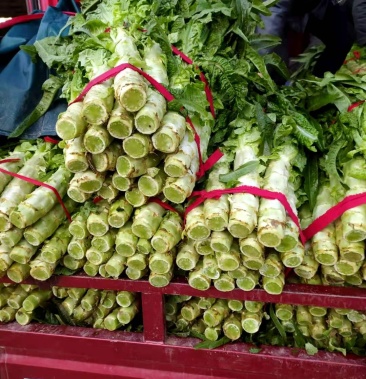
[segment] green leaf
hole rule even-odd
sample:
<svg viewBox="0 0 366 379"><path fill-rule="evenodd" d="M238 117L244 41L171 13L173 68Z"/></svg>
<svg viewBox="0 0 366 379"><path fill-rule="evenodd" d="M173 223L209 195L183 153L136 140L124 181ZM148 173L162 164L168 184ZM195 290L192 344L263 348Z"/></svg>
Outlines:
<svg viewBox="0 0 366 379"><path fill-rule="evenodd" d="M219 178L220 182L224 183L233 182L237 181L239 178L253 171L258 169L259 165L259 161L258 160L254 160L245 163L236 170L228 173L220 175Z"/></svg>
<svg viewBox="0 0 366 379"><path fill-rule="evenodd" d="M294 335L294 339L297 347L305 348L306 340L301 331L298 327L296 323L297 322L293 323L295 331Z"/></svg>
<svg viewBox="0 0 366 379"><path fill-rule="evenodd" d="M318 157L313 154L308 154L307 163L303 172L304 180L304 189L306 193L311 211L313 210L316 203L316 199L318 194L319 188L319 176Z"/></svg>
<svg viewBox="0 0 366 379"><path fill-rule="evenodd" d="M310 343L307 343L306 342L305 347L307 354L312 356L318 353L318 348L314 346L314 345Z"/></svg>
<svg viewBox="0 0 366 379"><path fill-rule="evenodd" d="M258 125L259 128L263 136L263 140L267 143L270 149L272 149L273 143L273 137L274 127L275 125L271 120L266 114L263 109L260 103L256 102L255 105L255 114Z"/></svg>
<svg viewBox="0 0 366 379"><path fill-rule="evenodd" d="M274 311L274 305L272 304L270 304L270 316L277 329L284 341L288 340L287 339L287 336L284 328L282 324L281 324Z"/></svg>
<svg viewBox="0 0 366 379"><path fill-rule="evenodd" d="M67 268L63 266L57 266L54 273L55 275L59 275L70 276L76 273L79 270L72 270Z"/></svg>
<svg viewBox="0 0 366 379"><path fill-rule="evenodd" d="M31 58L32 63L36 63L37 61L38 54L36 49L34 45L21 45L19 46L20 50L21 50L28 54Z"/></svg>
<svg viewBox="0 0 366 379"><path fill-rule="evenodd" d="M260 353L262 349L260 348L250 348L249 351L251 353L256 354Z"/></svg>
<svg viewBox="0 0 366 379"><path fill-rule="evenodd" d="M260 56L252 47L248 46L247 47L246 52L246 56L252 63L257 69L264 80L268 88L269 89L273 92L275 92L276 88L276 86L272 79L268 73L263 57Z"/></svg>
<svg viewBox="0 0 366 379"><path fill-rule="evenodd" d="M194 346L194 349L213 349L224 345L232 341L227 337L225 336L220 339L216 341L212 341L206 340L202 342L201 342Z"/></svg>

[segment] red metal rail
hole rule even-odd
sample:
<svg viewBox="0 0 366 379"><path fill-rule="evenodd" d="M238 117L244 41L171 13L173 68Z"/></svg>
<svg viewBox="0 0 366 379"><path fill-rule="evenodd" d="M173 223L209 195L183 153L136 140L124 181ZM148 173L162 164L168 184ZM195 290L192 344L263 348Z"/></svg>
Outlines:
<svg viewBox="0 0 366 379"><path fill-rule="evenodd" d="M54 379L75 378L84 379L135 378L173 379L234 378L267 379L273 378L320 379L361 379L366 378L366 358L349 355L347 358L337 353L320 352L314 356L307 355L303 350L278 347L263 347L257 355L250 352L250 345L240 343L232 344L213 350L192 350L196 340L168 337L164 343L159 344L143 341L142 335L138 333L114 332L81 328L48 326L36 324L23 327L13 324L0 326L1 344L6 347L0 354L0 378L5 379L21 379L25 378Z"/></svg>
<svg viewBox="0 0 366 379"><path fill-rule="evenodd" d="M23 283L36 284L43 288L48 288L52 286L83 288L89 288L113 290L122 290L145 293L146 294L179 294L208 297L244 300L253 300L265 302L319 306L333 308L344 308L360 310L366 310L366 290L361 288L306 285L300 284L287 284L284 288L282 295L271 295L260 289L256 289L248 292L237 289L230 292L222 292L217 290L213 287L206 291L202 291L191 288L184 279L175 280L167 286L162 288L158 288L151 286L147 280L109 279L101 277L90 277L80 274L72 276L54 276L49 280L44 282L40 282L33 279L28 279ZM11 282L8 278L2 277L0 282Z"/></svg>

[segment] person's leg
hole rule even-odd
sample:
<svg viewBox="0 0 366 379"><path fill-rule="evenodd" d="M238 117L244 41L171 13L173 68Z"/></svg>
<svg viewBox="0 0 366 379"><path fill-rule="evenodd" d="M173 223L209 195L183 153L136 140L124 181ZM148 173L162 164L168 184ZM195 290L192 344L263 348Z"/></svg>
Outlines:
<svg viewBox="0 0 366 379"><path fill-rule="evenodd" d="M308 28L309 32L317 37L324 43L325 47L324 51L317 61L314 67L313 72L315 76L322 77L327 72L335 73L342 65L355 40L355 34L353 26L344 8L339 6L329 5L322 20L318 20L314 17L310 16L308 24Z"/></svg>

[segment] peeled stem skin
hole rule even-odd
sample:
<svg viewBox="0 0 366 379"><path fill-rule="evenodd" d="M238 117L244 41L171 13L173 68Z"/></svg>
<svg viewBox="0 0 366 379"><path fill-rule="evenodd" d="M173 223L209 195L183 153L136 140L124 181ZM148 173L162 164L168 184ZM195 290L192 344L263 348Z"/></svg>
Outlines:
<svg viewBox="0 0 366 379"><path fill-rule="evenodd" d="M356 242L366 240L366 205L361 205L348 210L347 210L342 214L341 219L342 220L344 237L351 242ZM358 179L351 176L352 172L363 171L365 163L364 158L358 157L350 160L344 166L344 182L349 188L346 192L345 196L355 195L366 191L366 180Z"/></svg>
<svg viewBox="0 0 366 379"><path fill-rule="evenodd" d="M68 106L67 110L59 115L56 124L56 132L59 137L64 140L71 140L75 138L81 137L87 129L87 125L85 121L82 117L82 112L83 102L76 102Z"/></svg>
<svg viewBox="0 0 366 379"><path fill-rule="evenodd" d="M33 224L50 211L57 202L57 198L54 192L48 188L44 187L38 187L10 213L10 220L12 224L21 229ZM64 167L60 167L51 177L46 183L56 189L62 198L66 193L68 183L71 177L71 173Z"/></svg>
<svg viewBox="0 0 366 379"><path fill-rule="evenodd" d="M332 266L338 261L338 247L336 243L336 235L334 223L331 223L313 236L312 241L312 249L315 260L321 264L321 265ZM321 186L317 197L316 204L313 211L313 219L317 218L324 213L334 205L334 201L330 189L329 185L325 183Z"/></svg>
<svg viewBox="0 0 366 379"><path fill-rule="evenodd" d="M141 133L146 134L152 134L158 130L161 122L166 112L166 100L158 91L148 88L147 93L147 100L145 104L138 112L135 116L135 126L137 130Z"/></svg>
<svg viewBox="0 0 366 379"><path fill-rule="evenodd" d="M276 247L280 244L284 236L284 229L286 222L286 213L282 204L277 200L271 200L262 198L260 202L258 217L257 235L259 240L264 246L271 247ZM269 190L286 194L291 168L291 162L296 156L298 152L297 148L293 145L289 144L284 144L278 154L278 159L273 159L269 164L266 170L263 188Z"/></svg>
<svg viewBox="0 0 366 379"><path fill-rule="evenodd" d="M152 142L155 149L160 151L164 153L173 153L177 151L186 131L186 122L183 116L176 112L172 112L168 111L164 116L162 120L160 129L156 131L152 138Z"/></svg>
<svg viewBox="0 0 366 379"><path fill-rule="evenodd" d="M34 184L25 181L17 178L13 178L1 194L0 199L0 233L10 229L12 224L10 223L9 216L12 210L13 210L25 199L28 194L32 192L35 187ZM19 171L18 174L37 180L39 180L41 175L46 167L46 162L43 153L35 153L33 157L29 159Z"/></svg>
<svg viewBox="0 0 366 379"><path fill-rule="evenodd" d="M112 112L107 125L107 129L110 135L115 138L119 139L123 139L131 135L134 127L133 122L133 115L122 107L119 102L115 102L114 108Z"/></svg>
<svg viewBox="0 0 366 379"><path fill-rule="evenodd" d="M87 170L89 166L86 156L86 150L85 150L82 137L78 137L71 140L66 141L66 145L64 149L65 165L68 170L74 173L78 172L82 172Z"/></svg>
<svg viewBox="0 0 366 379"><path fill-rule="evenodd" d="M152 238L151 242L152 246L156 251L161 253L165 253L169 251L179 243L183 230L183 222L181 218L177 213L173 212L167 212L164 217L160 225L158 230Z"/></svg>
<svg viewBox="0 0 366 379"><path fill-rule="evenodd" d="M24 232L24 237L27 241L29 243L34 246L38 246L54 233L61 224L66 218L64 210L60 204L56 204L44 217L39 220L34 224L26 228ZM72 200L68 198L64 199L64 204L69 213L72 213L76 207L76 203Z"/></svg>

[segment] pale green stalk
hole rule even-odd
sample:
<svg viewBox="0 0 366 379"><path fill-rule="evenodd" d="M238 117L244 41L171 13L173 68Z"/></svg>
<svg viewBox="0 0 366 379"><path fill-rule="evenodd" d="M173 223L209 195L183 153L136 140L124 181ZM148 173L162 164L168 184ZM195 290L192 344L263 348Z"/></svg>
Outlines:
<svg viewBox="0 0 366 379"><path fill-rule="evenodd" d="M0 232L0 246L3 247L11 248L13 247L22 239L23 235L23 230L15 227L12 227L6 231L2 232Z"/></svg>
<svg viewBox="0 0 366 379"><path fill-rule="evenodd" d="M125 153L129 156L134 159L141 159L148 156L148 154L152 153L154 150L150 136L145 135L140 133L133 133L132 135L123 140L123 149Z"/></svg>
<svg viewBox="0 0 366 379"><path fill-rule="evenodd" d="M134 178L130 178L119 175L118 172L115 172L112 177L112 182L113 186L119 190L119 191L124 192L131 188L132 188L133 184L135 183Z"/></svg>
<svg viewBox="0 0 366 379"><path fill-rule="evenodd" d="M173 277L173 270L172 270L167 273L161 274L160 274L152 272L150 273L149 278L149 282L152 286L157 287L164 287L168 285L172 279Z"/></svg>
<svg viewBox="0 0 366 379"><path fill-rule="evenodd" d="M16 283L20 283L25 280L29 277L31 268L29 264L22 264L15 262L14 262L6 272L9 279Z"/></svg>
<svg viewBox="0 0 366 379"><path fill-rule="evenodd" d="M283 263L285 267L295 268L296 267L300 266L303 262L305 255L305 250L303 244L299 241L297 241L297 245L290 250L285 252L281 252L280 254L281 260ZM276 250L278 250L277 247Z"/></svg>
<svg viewBox="0 0 366 379"><path fill-rule="evenodd" d="M236 278L236 286L245 291L249 291L253 290L258 283L259 281L260 276L259 271L247 270L246 274L245 276Z"/></svg>
<svg viewBox="0 0 366 379"><path fill-rule="evenodd" d="M17 159L17 161L12 162L2 163L0 164L0 168L4 169L4 170L16 173L22 168L25 162L26 156L27 155L23 152L17 152L16 149L4 159ZM7 185L13 178L12 176L2 172L0 172L0 194L2 193L4 189Z"/></svg>
<svg viewBox="0 0 366 379"><path fill-rule="evenodd" d="M123 153L122 147L120 143L116 141L114 141L102 152L98 154L92 154L92 164L95 170L102 173L108 171L115 171L117 160L119 156Z"/></svg>
<svg viewBox="0 0 366 379"><path fill-rule="evenodd" d="M108 222L111 227L117 228L121 228L130 218L132 214L133 210L133 208L131 204L126 201L123 197L121 197L111 204L108 215Z"/></svg>
<svg viewBox="0 0 366 379"><path fill-rule="evenodd" d="M22 239L17 245L13 247L9 254L9 258L10 258L14 261L24 265L25 264L29 263L31 259L37 251L39 247L30 245L25 239Z"/></svg>
<svg viewBox="0 0 366 379"><path fill-rule="evenodd" d="M37 308L37 307L41 306L52 297L52 291L50 290L34 290L25 298L22 304L23 309L27 312L31 312Z"/></svg>
<svg viewBox="0 0 366 379"><path fill-rule="evenodd" d="M138 181L138 187L142 194L148 197L156 196L161 193L165 184L167 176L163 169L158 167L152 167L147 170L147 174L141 176Z"/></svg>
<svg viewBox="0 0 366 379"><path fill-rule="evenodd" d="M35 186L34 184L25 181L18 178L13 178L5 188L1 194L0 199L0 233L11 229L12 225L9 219L10 214L33 190ZM19 170L18 174L37 180L41 179L41 176L45 170L47 165L43 153L35 153L32 158L26 161L23 167Z"/></svg>
<svg viewBox="0 0 366 379"><path fill-rule="evenodd" d="M65 141L65 147L63 151L65 160L65 165L68 170L74 173L86 171L89 166L86 155L86 150L85 150L82 137L78 137L68 141Z"/></svg>
<svg viewBox="0 0 366 379"><path fill-rule="evenodd" d="M258 332L259 329L262 322L263 317L263 313L261 311L253 313L253 312L246 311L242 311L241 316L241 324L244 331L252 334Z"/></svg>
<svg viewBox="0 0 366 379"><path fill-rule="evenodd" d="M105 127L100 125L91 125L86 132L83 139L84 146L87 151L92 154L99 154L103 152L113 141L113 137L110 135Z"/></svg>
<svg viewBox="0 0 366 379"><path fill-rule="evenodd" d="M219 268L224 271L233 271L237 269L240 265L241 260L240 259L241 257L238 244L236 241L231 245L229 252L224 252L216 253L217 260ZM213 232L213 234L216 233L222 233L220 232Z"/></svg>
<svg viewBox="0 0 366 379"><path fill-rule="evenodd" d="M140 159L135 159L127 155L122 155L118 157L116 167L117 173L121 176L129 178L135 178L140 176L146 174L148 169L152 167L157 167L162 158L160 154L155 153L151 153L146 156Z"/></svg>
<svg viewBox="0 0 366 379"><path fill-rule="evenodd" d="M94 236L101 236L105 235L108 231L110 227L108 223L108 216L110 205L106 200L102 200L96 204L96 208L91 211L87 220L87 228L90 234Z"/></svg>
<svg viewBox="0 0 366 379"><path fill-rule="evenodd" d="M66 111L60 114L56 123L56 132L59 137L64 140L71 140L75 138L79 137L83 135L87 128L87 124L82 116L82 112L83 102L77 102L68 106Z"/></svg>
<svg viewBox="0 0 366 379"><path fill-rule="evenodd" d="M160 225L164 215L165 211L163 207L156 203L151 202L143 206L135 211L134 219L132 225L132 231L137 237L142 238L148 239L152 238L157 231Z"/></svg>
<svg viewBox="0 0 366 379"><path fill-rule="evenodd" d="M114 109L113 109L107 125L107 129L111 136L118 139L123 139L131 135L134 127L133 122L133 115L122 107L119 102L115 102Z"/></svg>
<svg viewBox="0 0 366 379"><path fill-rule="evenodd" d="M102 251L97 249L93 247L92 247L87 250L86 255L87 260L91 263L95 265L99 266L102 264L107 262L112 256L114 252L114 249L110 249L106 251Z"/></svg>
<svg viewBox="0 0 366 379"><path fill-rule="evenodd" d="M189 212L186 216L185 231L188 237L194 240L204 240L210 236L210 230L207 225L204 214L204 210L202 204Z"/></svg>
<svg viewBox="0 0 366 379"><path fill-rule="evenodd" d="M114 253L112 257L110 258L106 264L105 269L108 274L112 277L117 278L121 275L125 268L126 262L126 257L124 257L117 253Z"/></svg>
<svg viewBox="0 0 366 379"><path fill-rule="evenodd" d="M145 104L138 112L135 116L135 127L140 133L149 135L155 133L159 128L167 109L166 102L165 98L157 91L148 87L147 96L147 100Z"/></svg>
<svg viewBox="0 0 366 379"><path fill-rule="evenodd" d="M286 214L284 207L278 200L267 199L261 198L258 216L258 239L264 246L271 247L275 247L279 246L285 234ZM294 145L287 143L281 149L278 153L278 158L271 160L267 167L264 179L263 189L273 191L285 194L287 189L291 167L291 162L296 156L298 152L297 148Z"/></svg>
<svg viewBox="0 0 366 379"><path fill-rule="evenodd" d="M110 229L105 235L101 236L94 236L91 242L92 247L102 253L108 251L114 247L115 243L116 236L117 230L113 229Z"/></svg>
<svg viewBox="0 0 366 379"><path fill-rule="evenodd" d="M336 235L334 223L331 223L313 236L312 241L312 248L314 255L314 257L321 265L332 266L338 261L338 248L336 242ZM335 202L331 192L329 184L324 184L320 188L313 213L313 219L317 218L323 214L334 205Z"/></svg>
<svg viewBox="0 0 366 379"><path fill-rule="evenodd" d="M147 255L149 255L152 251L152 247L150 241L151 240L141 238L138 240L137 247L137 252Z"/></svg>
<svg viewBox="0 0 366 379"><path fill-rule="evenodd" d="M366 240L366 205L361 205L347 210L342 214L341 218L343 229L343 234L345 239L351 242L356 242ZM346 197L365 192L366 190L366 180L356 178L351 175L356 174L364 170L365 161L364 158L358 157L354 157L343 165L344 182L348 189L345 194Z"/></svg>
<svg viewBox="0 0 366 379"><path fill-rule="evenodd" d="M275 313L278 319L279 319L282 321L288 321L292 320L294 311L294 307L292 305L288 304L282 304L278 303L276 304L275 305Z"/></svg>
<svg viewBox="0 0 366 379"><path fill-rule="evenodd" d="M41 249L39 258L44 261L53 264L57 264L58 261L66 254L69 243L72 237L68 229L69 224L65 223L59 227L49 240L45 241Z"/></svg>
<svg viewBox="0 0 366 379"><path fill-rule="evenodd" d="M278 295L282 293L285 282L285 279L284 274L282 271L277 277L273 278L268 277L264 276L262 280L263 289L268 293L274 295Z"/></svg>
<svg viewBox="0 0 366 379"><path fill-rule="evenodd" d="M148 201L148 197L143 194L139 189L137 185L138 184L134 184L129 190L125 192L125 198L134 208L138 208L147 203Z"/></svg>
<svg viewBox="0 0 366 379"><path fill-rule="evenodd" d="M196 250L194 246L194 242L192 240L188 240L188 241L180 245L176 259L176 263L179 268L186 271L190 271L194 269L200 257Z"/></svg>
<svg viewBox="0 0 366 379"><path fill-rule="evenodd" d="M139 270L129 267L127 267L125 272L127 277L132 280L138 280L144 277L148 274L149 271L148 268L142 269L144 270ZM166 281L168 278L170 274L169 275L165 274L155 274L162 278ZM170 279L168 280L171 280L171 276Z"/></svg>
<svg viewBox="0 0 366 379"><path fill-rule="evenodd" d="M88 238L81 239L77 239L73 237L68 246L67 251L69 255L73 258L78 260L84 258L87 250L90 248L91 244L91 240Z"/></svg>
<svg viewBox="0 0 366 379"><path fill-rule="evenodd" d="M205 255L201 261L196 264L196 268L198 264L202 263L202 273L210 279L217 279L219 278L221 274L221 270L218 266L217 258L216 255Z"/></svg>
<svg viewBox="0 0 366 379"><path fill-rule="evenodd" d="M142 271L143 270L148 266L148 256L144 254L136 252L133 256L127 258L127 266L131 269Z"/></svg>
<svg viewBox="0 0 366 379"><path fill-rule="evenodd" d="M68 191L68 195L78 202L85 202L76 200L78 197L81 201L83 198L87 199L88 195L86 194L91 194L100 190L104 181L105 177L105 173L98 173L88 169L87 171L81 172L76 173L70 183ZM85 193L85 195L77 195L76 191L80 191ZM70 196L70 194L73 195L75 196Z"/></svg>
<svg viewBox="0 0 366 379"><path fill-rule="evenodd" d="M176 112L168 111L164 116L161 122L161 126L152 137L152 142L155 149L165 153L175 153L178 149L182 141L186 131L186 122L183 116Z"/></svg>
<svg viewBox="0 0 366 379"><path fill-rule="evenodd" d="M215 254L211 247L211 239L209 238L203 240L193 241L195 240L190 240L194 242L194 246L198 254L203 256L207 255L211 255Z"/></svg>
<svg viewBox="0 0 366 379"><path fill-rule="evenodd" d="M180 242L183 230L183 221L181 217L178 213L174 212L168 211L164 216L159 228L151 240L151 244L154 249L159 253L166 253L171 250Z"/></svg>
<svg viewBox="0 0 366 379"><path fill-rule="evenodd" d="M207 326L212 327L214 327L222 323L225 318L229 316L230 310L227 304L227 300L222 299L218 299L213 305L213 306L204 312L203 317L204 320Z"/></svg>
<svg viewBox="0 0 366 379"><path fill-rule="evenodd" d="M129 221L122 227L121 227L117 233L115 243L115 249L117 253L124 257L130 257L134 255L136 251L137 246L138 238L133 232L132 225L131 221Z"/></svg>
<svg viewBox="0 0 366 379"><path fill-rule="evenodd" d="M273 278L277 277L283 270L283 265L280 259L278 254L273 251L266 257L264 264L259 271L261 275L266 277Z"/></svg>
<svg viewBox="0 0 366 379"><path fill-rule="evenodd" d="M172 270L173 270L175 261L176 251L175 249L172 250L164 253L154 252L149 258L149 267L152 272L159 274L165 274Z"/></svg>
<svg viewBox="0 0 366 379"><path fill-rule="evenodd" d="M69 255L65 255L63 258L62 263L64 266L71 270L77 270L83 268L84 264L87 262L86 258L78 259L76 259L72 257Z"/></svg>
<svg viewBox="0 0 366 379"><path fill-rule="evenodd" d="M214 287L218 290L224 292L229 292L235 289L235 280L227 273L223 273L222 271L219 278L213 280Z"/></svg>

